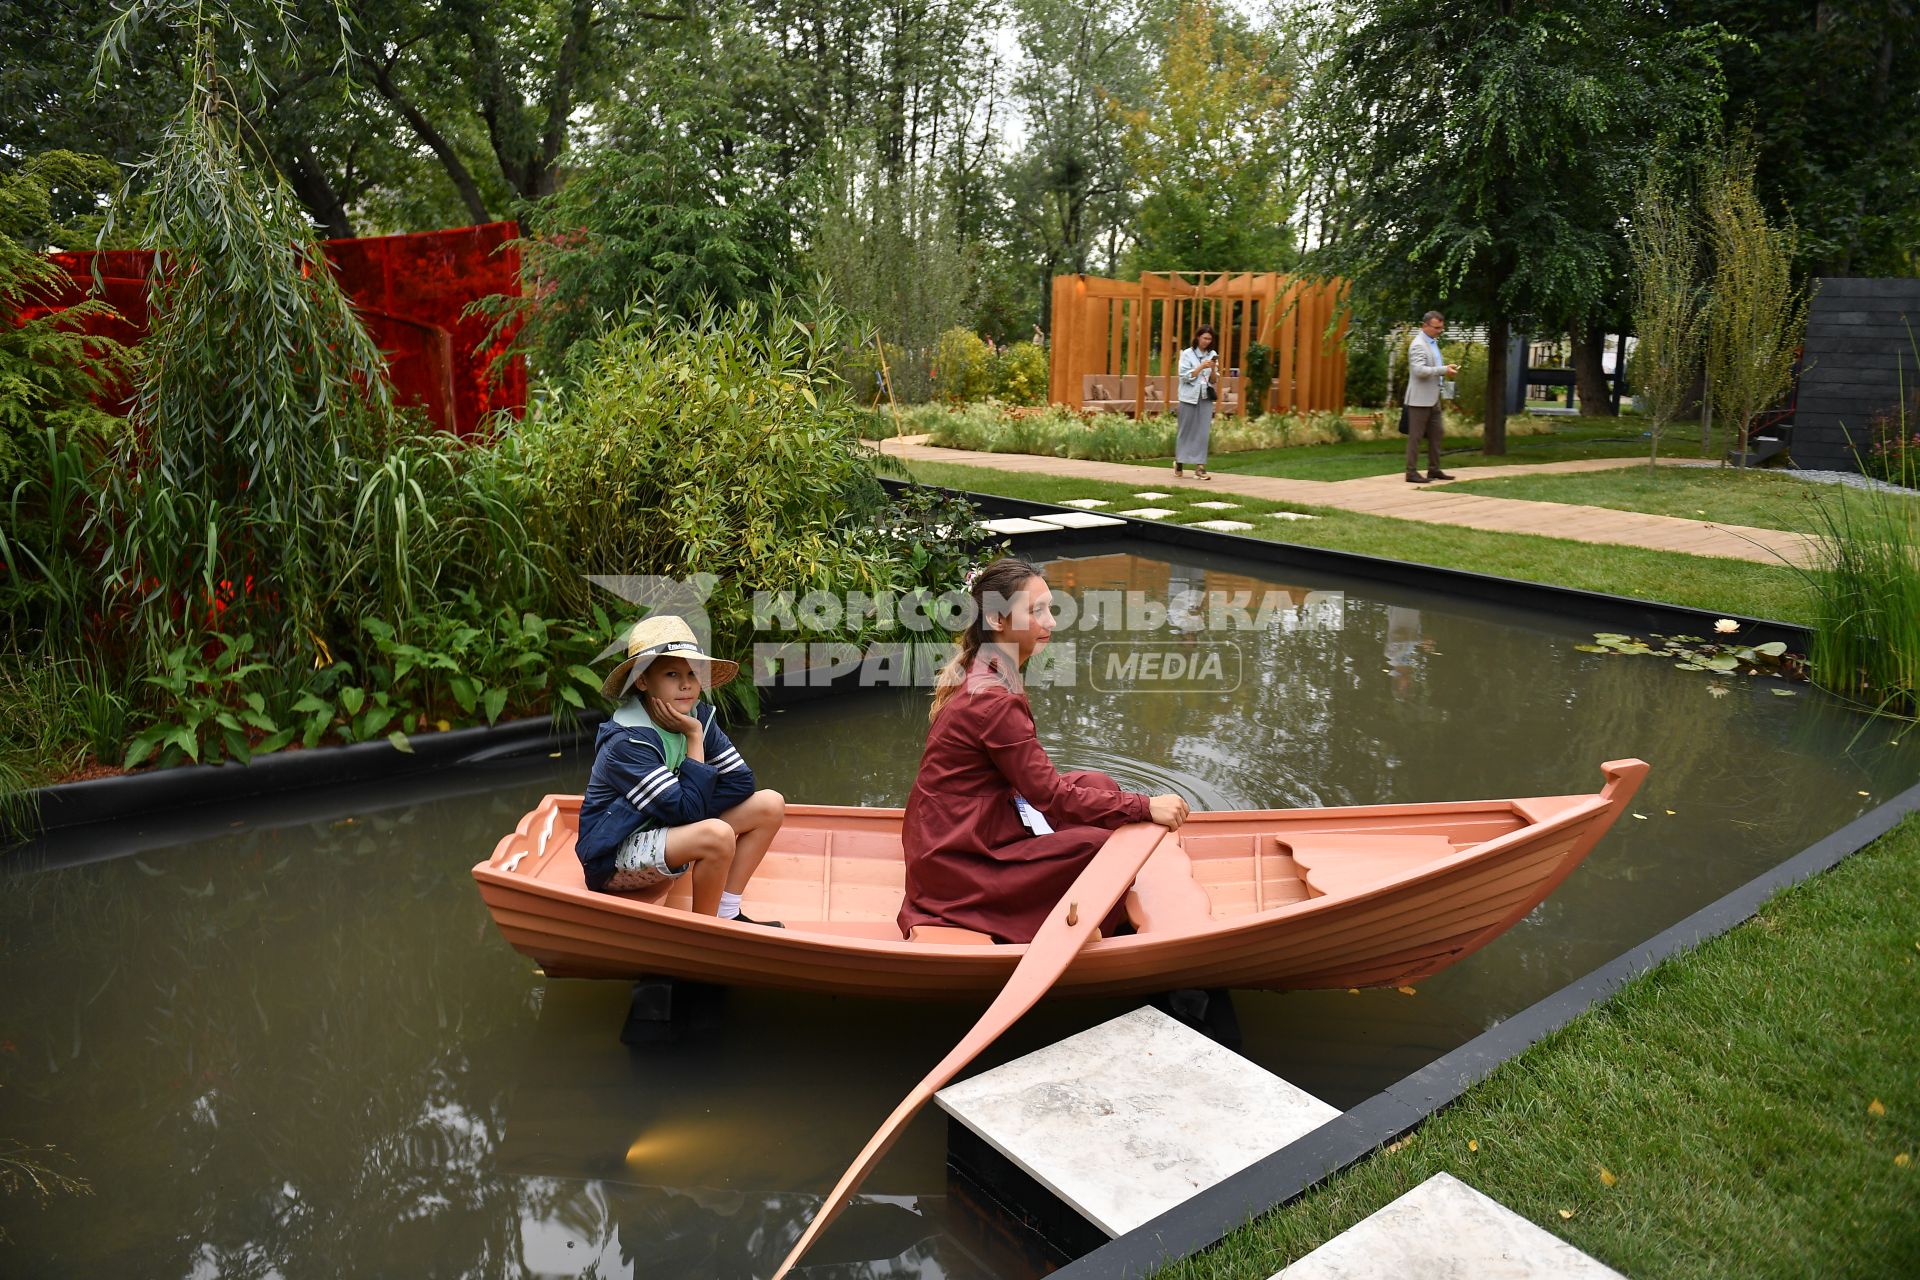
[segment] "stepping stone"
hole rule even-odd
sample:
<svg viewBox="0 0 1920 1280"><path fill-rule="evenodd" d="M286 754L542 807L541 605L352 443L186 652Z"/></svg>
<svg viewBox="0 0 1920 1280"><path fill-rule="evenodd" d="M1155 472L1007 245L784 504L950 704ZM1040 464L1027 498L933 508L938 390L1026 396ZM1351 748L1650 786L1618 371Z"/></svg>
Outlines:
<svg viewBox="0 0 1920 1280"><path fill-rule="evenodd" d="M1123 525L1124 521L1114 516L1085 512L1073 512L1052 514L1036 517L1037 520L1062 528L1077 529Z"/></svg>
<svg viewBox="0 0 1920 1280"><path fill-rule="evenodd" d="M1110 505L1109 500L1087 498L1064 500L1060 505L1085 509L1094 509Z"/></svg>
<svg viewBox="0 0 1920 1280"><path fill-rule="evenodd" d="M1273 518L1283 520L1295 521L1314 520L1320 518L1310 514L1290 512L1273 512L1268 514Z"/></svg>
<svg viewBox="0 0 1920 1280"><path fill-rule="evenodd" d="M1145 507L1119 512L1120 515L1136 518L1154 520L1159 520L1178 513L1175 509L1152 507Z"/></svg>
<svg viewBox="0 0 1920 1280"><path fill-rule="evenodd" d="M1210 500L1191 503L1192 507L1213 510L1225 510L1238 508L1241 504L1230 502Z"/></svg>
<svg viewBox="0 0 1920 1280"><path fill-rule="evenodd" d="M1186 527L1201 528L1223 532L1237 532L1249 530L1254 527L1248 522L1223 519L1215 519L1195 522Z"/></svg>
<svg viewBox="0 0 1920 1280"><path fill-rule="evenodd" d="M1059 526L1021 517L1007 517L980 521L977 526L994 534L1009 535L1059 532Z"/></svg>
<svg viewBox="0 0 1920 1280"><path fill-rule="evenodd" d="M1144 1007L939 1091L935 1100L950 1116L1110 1237L1130 1230L1340 1115L1337 1110L1152 1007Z"/></svg>
<svg viewBox="0 0 1920 1280"><path fill-rule="evenodd" d="M1447 1173L1439 1173L1278 1273L1271 1280L1452 1280L1456 1277L1474 1277L1478 1280L1626 1280L1617 1272Z"/></svg>
<svg viewBox="0 0 1920 1280"><path fill-rule="evenodd" d="M1163 499L1173 496L1171 493L1156 491L1144 491L1133 494L1134 497L1145 500L1151 501Z"/></svg>

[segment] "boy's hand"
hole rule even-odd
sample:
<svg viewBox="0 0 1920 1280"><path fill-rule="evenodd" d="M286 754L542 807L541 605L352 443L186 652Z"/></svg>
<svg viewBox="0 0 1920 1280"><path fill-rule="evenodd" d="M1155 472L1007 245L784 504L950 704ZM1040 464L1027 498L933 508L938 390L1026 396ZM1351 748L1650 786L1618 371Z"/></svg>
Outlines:
<svg viewBox="0 0 1920 1280"><path fill-rule="evenodd" d="M662 728L685 735L692 742L700 740L703 736L703 729L697 718L677 711L659 697L648 697L645 703L652 719Z"/></svg>

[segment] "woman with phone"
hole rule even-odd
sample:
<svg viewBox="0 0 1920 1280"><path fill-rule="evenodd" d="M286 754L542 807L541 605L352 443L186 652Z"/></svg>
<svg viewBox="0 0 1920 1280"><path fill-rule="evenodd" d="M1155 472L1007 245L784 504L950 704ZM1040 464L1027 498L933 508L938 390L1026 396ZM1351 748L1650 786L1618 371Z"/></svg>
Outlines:
<svg viewBox="0 0 1920 1280"><path fill-rule="evenodd" d="M1206 467L1211 424L1216 396L1215 379L1219 364L1219 353L1214 349L1217 338L1212 325L1202 325L1195 332L1179 360L1177 397L1178 401L1175 477L1183 477L1185 466L1194 465L1196 478L1209 481L1211 477Z"/></svg>

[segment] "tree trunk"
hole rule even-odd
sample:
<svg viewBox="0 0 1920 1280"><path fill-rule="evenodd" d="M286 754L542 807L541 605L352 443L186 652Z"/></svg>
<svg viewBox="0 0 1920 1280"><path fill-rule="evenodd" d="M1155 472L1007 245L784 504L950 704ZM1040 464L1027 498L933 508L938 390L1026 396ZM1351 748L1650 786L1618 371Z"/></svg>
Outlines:
<svg viewBox="0 0 1920 1280"><path fill-rule="evenodd" d="M372 77L374 86L436 157L467 209L475 226L492 220L475 180L451 142L431 123L425 115L398 87L392 77L390 68L375 66Z"/></svg>
<svg viewBox="0 0 1920 1280"><path fill-rule="evenodd" d="M1614 411L1603 362L1605 333L1598 325L1574 328L1570 335L1573 367L1580 412L1588 416L1611 415Z"/></svg>
<svg viewBox="0 0 1920 1280"><path fill-rule="evenodd" d="M1488 350L1483 453L1490 456L1504 456L1506 452L1508 354L1510 323L1507 317L1501 315L1488 325Z"/></svg>

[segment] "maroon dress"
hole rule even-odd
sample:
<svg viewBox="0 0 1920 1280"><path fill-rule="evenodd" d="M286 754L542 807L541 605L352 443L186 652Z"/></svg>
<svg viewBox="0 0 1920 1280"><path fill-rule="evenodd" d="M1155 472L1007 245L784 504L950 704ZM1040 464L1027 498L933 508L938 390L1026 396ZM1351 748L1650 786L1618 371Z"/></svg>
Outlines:
<svg viewBox="0 0 1920 1280"><path fill-rule="evenodd" d="M980 672L943 706L932 726L904 816L905 894L898 920L903 936L917 925L945 925L977 930L1005 942L1030 942L1051 909L1117 826L1148 820L1149 797L1123 791L1109 776L1092 770L1059 774L1039 744L1028 700L991 672ZM1034 837L1020 821L1014 802L1016 792L1046 817L1054 833ZM1105 923L1109 937L1120 916L1118 908Z"/></svg>

